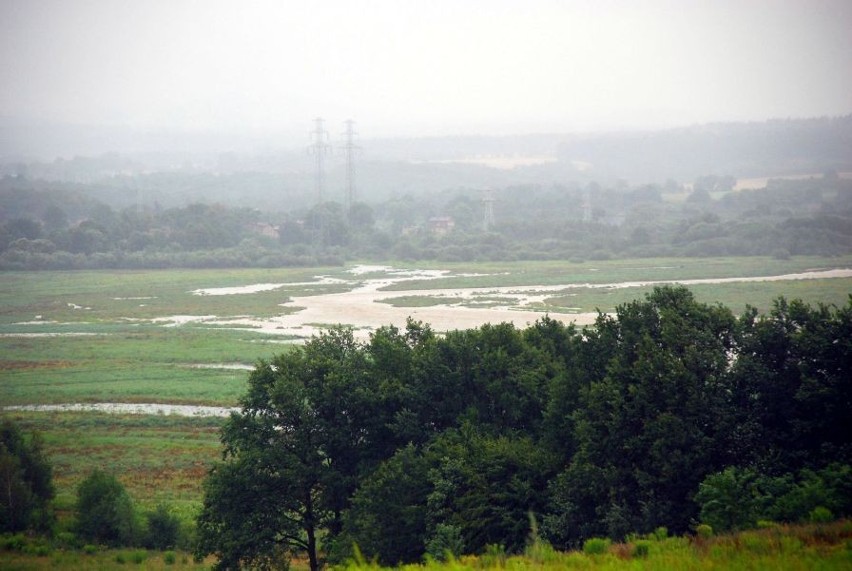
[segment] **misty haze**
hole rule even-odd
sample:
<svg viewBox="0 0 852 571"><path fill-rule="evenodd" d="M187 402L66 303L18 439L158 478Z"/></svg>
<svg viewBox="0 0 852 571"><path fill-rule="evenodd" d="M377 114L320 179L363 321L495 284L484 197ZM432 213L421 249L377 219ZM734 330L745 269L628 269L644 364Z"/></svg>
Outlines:
<svg viewBox="0 0 852 571"><path fill-rule="evenodd" d="M658 568L845 568L849 562L852 456L852 3L842 0L603 1L555 0L250 1L0 0L0 489L0 568L238 568L372 569L403 564L464 569Z"/></svg>

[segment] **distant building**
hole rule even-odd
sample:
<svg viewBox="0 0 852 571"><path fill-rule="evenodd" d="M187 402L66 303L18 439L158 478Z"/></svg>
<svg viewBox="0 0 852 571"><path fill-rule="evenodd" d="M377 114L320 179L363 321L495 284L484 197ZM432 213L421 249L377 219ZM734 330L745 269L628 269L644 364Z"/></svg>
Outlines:
<svg viewBox="0 0 852 571"><path fill-rule="evenodd" d="M455 225L453 217L433 217L428 220L428 225L430 233L440 236L446 235L453 230Z"/></svg>
<svg viewBox="0 0 852 571"><path fill-rule="evenodd" d="M258 222L253 225L252 229L254 233L274 239L279 239L279 228L263 222Z"/></svg>

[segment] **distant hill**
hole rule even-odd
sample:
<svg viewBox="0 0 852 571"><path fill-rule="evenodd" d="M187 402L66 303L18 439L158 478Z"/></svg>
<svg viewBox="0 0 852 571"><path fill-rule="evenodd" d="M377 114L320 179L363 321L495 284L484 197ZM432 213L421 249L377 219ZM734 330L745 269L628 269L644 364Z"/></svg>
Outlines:
<svg viewBox="0 0 852 571"><path fill-rule="evenodd" d="M615 133L577 137L559 143L558 154L560 161L582 161L591 164L591 175L613 176L635 182L654 182L670 178L686 182L707 174L730 175L737 177L774 176L809 173L820 173L828 170L845 171L852 170L852 114L843 117L796 120L775 120L758 123L722 123L651 132Z"/></svg>
<svg viewBox="0 0 852 571"><path fill-rule="evenodd" d="M834 118L790 119L750 123L721 123L666 130L581 134L539 134L504 136L466 136L359 140L361 151L356 157L356 184L360 201L378 201L397 196L430 194L455 189L503 188L518 185L613 184L621 180L633 185L669 182L689 183L708 175L750 178L852 171L852 115ZM84 136L85 128L43 124L34 127L0 118L0 176L24 176L30 179L86 185L90 196L120 208L140 199L166 206L178 206L196 201L217 202L276 210L289 210L314 204L314 161L302 146L252 148L245 139L209 138L202 141L192 136L169 138L162 134L134 134L126 129L101 130L94 128ZM346 167L341 153L332 153L327 162L325 198L342 202ZM31 158L50 156L62 148L66 154L51 160ZM78 151L67 153L78 143Z"/></svg>

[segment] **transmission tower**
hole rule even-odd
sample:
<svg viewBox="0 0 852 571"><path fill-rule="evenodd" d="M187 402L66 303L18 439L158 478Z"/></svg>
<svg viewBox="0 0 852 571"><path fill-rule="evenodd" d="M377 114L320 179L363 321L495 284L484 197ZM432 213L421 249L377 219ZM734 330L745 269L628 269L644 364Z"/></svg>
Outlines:
<svg viewBox="0 0 852 571"><path fill-rule="evenodd" d="M311 133L311 143L308 148L309 152L314 155L315 159L316 176L315 183L315 192L316 204L321 204L323 200L325 181L325 174L324 165L325 157L331 152L331 147L328 142L329 136L324 127L322 118L317 117L314 121L314 129Z"/></svg>
<svg viewBox="0 0 852 571"><path fill-rule="evenodd" d="M494 226L495 222L493 206L495 201L492 189L484 189L481 201L484 207L483 222L483 229L486 233Z"/></svg>
<svg viewBox="0 0 852 571"><path fill-rule="evenodd" d="M345 152L346 162L346 177L345 200L345 205L347 212L351 211L353 205L357 198L355 180L355 172L354 155L361 149L355 142L356 133L354 129L354 121L350 119L345 122L346 129L344 135L345 139L341 149Z"/></svg>

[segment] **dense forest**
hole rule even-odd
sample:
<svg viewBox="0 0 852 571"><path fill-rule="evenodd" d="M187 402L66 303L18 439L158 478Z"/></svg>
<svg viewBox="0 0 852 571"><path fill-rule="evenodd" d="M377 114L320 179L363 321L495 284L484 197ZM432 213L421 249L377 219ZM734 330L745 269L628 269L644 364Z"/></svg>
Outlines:
<svg viewBox="0 0 852 571"><path fill-rule="evenodd" d="M456 261L563 259L600 259L626 257L756 255L835 255L852 252L852 181L832 173L800 180L773 179L762 189L735 191L733 177L702 176L687 187L671 180L661 185L640 186L585 184L506 186L487 193L458 189L426 195L407 195L369 204L358 201L348 208L335 201L278 212L199 202L179 207L133 205L118 210L86 193L85 187L17 177L0 178L0 269L70 269L93 268L298 266L341 263L354 259L386 259ZM486 225L486 205L494 216Z"/></svg>
<svg viewBox="0 0 852 571"><path fill-rule="evenodd" d="M759 520L792 521L852 514L852 446L847 435L852 434L852 299L846 307L814 307L780 298L767 316L749 310L737 317L724 307L697 303L686 287L663 287L598 319L595 326L581 331L545 317L523 331L505 323L437 336L424 324L410 321L405 330L385 326L360 344L347 329L332 329L298 348L256 365L239 413L232 414L221 432L226 457L206 479L204 507L198 520L198 555L216 554L221 569L270 565L296 554L306 554L313 568L351 556L356 544L366 558L389 564L489 550L522 551L532 531L561 550L595 537L623 538L629 534L690 532L700 525L722 531L755 527Z"/></svg>

